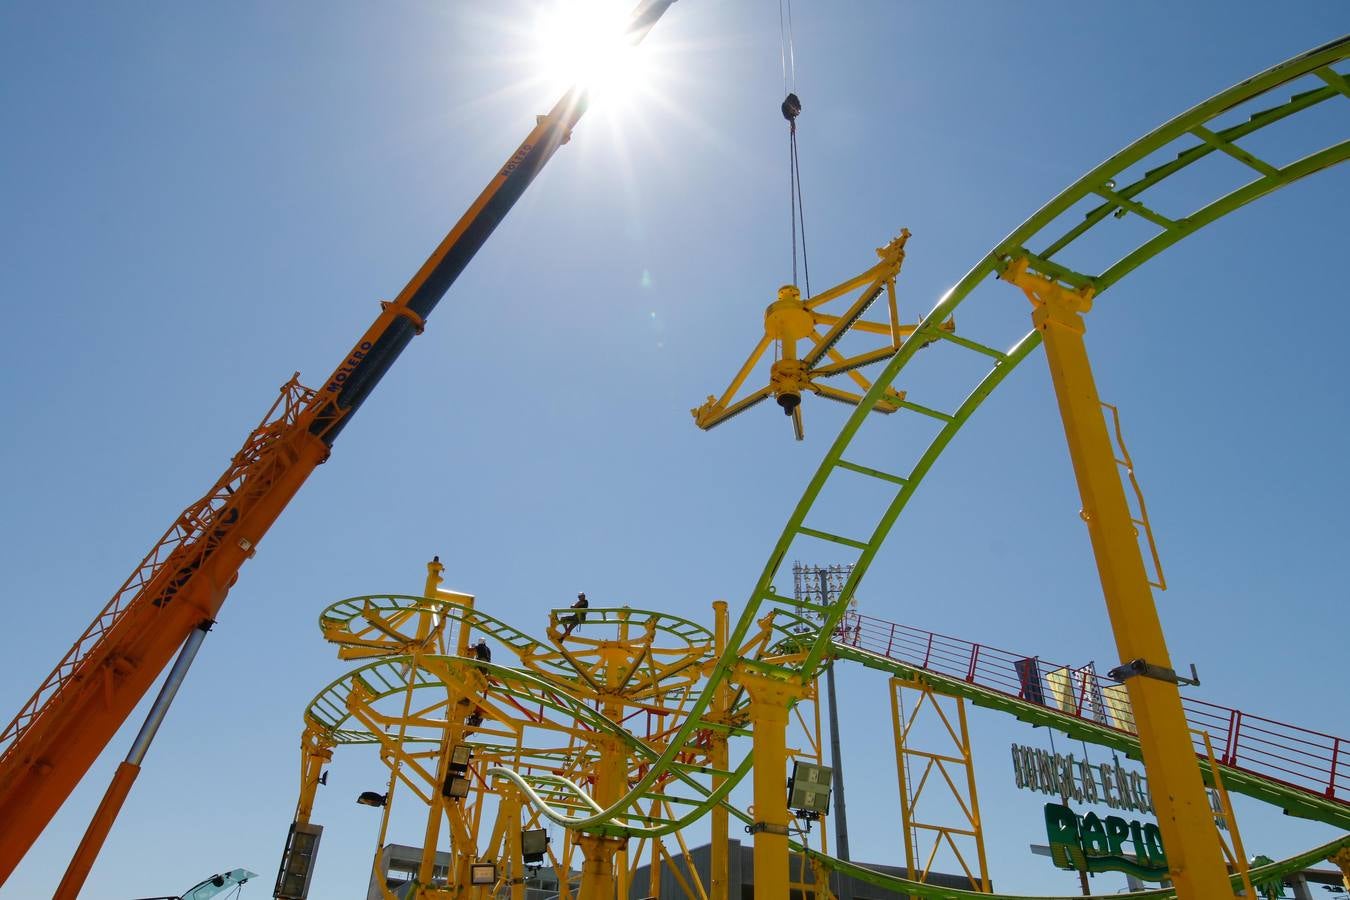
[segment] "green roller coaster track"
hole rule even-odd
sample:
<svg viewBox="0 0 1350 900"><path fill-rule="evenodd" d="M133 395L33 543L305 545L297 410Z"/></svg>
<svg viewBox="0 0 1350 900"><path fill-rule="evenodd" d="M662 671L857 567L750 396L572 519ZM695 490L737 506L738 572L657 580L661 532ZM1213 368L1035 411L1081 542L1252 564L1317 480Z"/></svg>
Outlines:
<svg viewBox="0 0 1350 900"><path fill-rule="evenodd" d="M1350 103L1350 79L1335 68L1350 56L1350 34L1305 53L1227 89L1163 125L1100 164L1054 198L992 249L935 305L881 373L833 443L789 519L729 638L727 653L715 663L684 724L659 757L637 744L633 751L652 755L645 773L618 802L602 810L578 796L581 790L496 769L493 774L514 781L550 820L573 829L620 837L669 834L704 816L752 768L749 756L735 766L715 793L699 779L712 773L683 771L676 759L681 748L703 730L729 730L708 715L714 693L739 660L736 651L767 614L782 641L800 641L803 623L814 631L808 653L789 665L761 659L744 661L769 676L799 683L814 676L832 649L830 638L886 536L941 453L989 395L1041 342L1034 329L1014 340L1007 350L941 328L978 286L998 277L1015 258L1027 257L1033 270L1073 287L1093 286L1097 298L1136 268L1189 235L1261 197L1350 158L1350 140L1338 134L1324 148L1281 166L1262 160L1238 142L1323 103ZM852 461L844 456L879 400L900 375L936 369L944 351L983 360L982 374L956 409L944 411L906 399L901 408L937 423L937 434L909 465L887 465L889 471ZM774 585L795 542L805 537L855 551L852 572L833 604L825 606L779 594ZM1166 214L1160 185L1217 154L1235 159L1254 173L1252 180L1182 216ZM847 479L860 477L894 492L872 529L842 534L807 524L816 501ZM1279 785L1235 777L1230 786L1310 816L1344 825L1345 810L1311 809ZM837 860L821 858L822 864L860 880L931 898L991 897L892 879ZM1118 246L1116 261L1094 275L1076 269L1072 257L1083 252L1086 234ZM1347 844L1346 837L1282 863L1252 871L1257 879L1295 870ZM645 823L637 805L657 797L687 811L675 819ZM1133 246L1111 223L1130 215L1158 229L1153 236ZM1233 119L1272 91L1301 81L1297 94L1251 111L1245 121ZM1084 201L1093 204L1080 220L1059 231L1058 219ZM1117 733L1098 735L1080 721L1084 739L1105 742L1128 740ZM1151 157L1167 160L1141 172L1133 171ZM1166 890L1134 894L1138 897L1171 897ZM1041 714L1031 708L1005 711L1027 716Z"/></svg>
<svg viewBox="0 0 1350 900"><path fill-rule="evenodd" d="M1142 759L1138 738L1133 734L1043 705L1025 701L983 686L842 644L836 644L833 649L836 656L858 662L867 667L903 677L920 677L941 693L965 698L978 706L999 711L1034 725L1050 727L1072 738L1115 750L1133 759ZM1350 805L1227 765L1219 765L1222 782L1226 789L1278 807L1288 814L1350 831ZM1207 784L1214 784L1208 761L1200 758L1199 763Z"/></svg>

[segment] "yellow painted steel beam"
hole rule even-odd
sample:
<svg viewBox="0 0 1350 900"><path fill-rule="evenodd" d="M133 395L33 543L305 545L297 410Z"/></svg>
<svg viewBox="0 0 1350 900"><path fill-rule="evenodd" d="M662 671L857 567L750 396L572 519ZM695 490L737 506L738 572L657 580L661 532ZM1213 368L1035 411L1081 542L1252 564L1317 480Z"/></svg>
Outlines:
<svg viewBox="0 0 1350 900"><path fill-rule="evenodd" d="M753 784L754 803L753 842L754 879L757 895L772 898L787 898L789 894L789 816L786 786L786 735L789 707L805 693L804 685L764 674L741 663L735 670L735 678L749 693L751 700L749 713L752 730L754 763Z"/></svg>
<svg viewBox="0 0 1350 900"><path fill-rule="evenodd" d="M710 881L710 900L728 900L728 867L729 814L724 804L716 804L711 812ZM714 659L721 658L726 649L728 634L728 606L726 600L716 600L714 604ZM728 771L729 755L727 734L713 730L710 734L710 765L720 772ZM713 716L720 723L725 723L730 703L730 684L724 680L718 687L713 702ZM725 782L725 776L717 775L712 778L712 789L716 792Z"/></svg>
<svg viewBox="0 0 1350 900"><path fill-rule="evenodd" d="M310 821L315 797L322 773L323 766L332 760L333 746L330 739L323 736L318 730L307 726L302 734L301 787L294 821L301 824L306 824Z"/></svg>
<svg viewBox="0 0 1350 900"><path fill-rule="evenodd" d="M1246 897L1258 896L1251 879L1249 864L1230 796L1223 782L1222 774L1215 755L1209 733L1202 730L1197 732L1204 744L1214 781L1214 787L1220 802L1220 813L1214 813L1216 820L1221 817L1230 835L1229 842L1225 844L1220 834L1221 846L1224 850L1230 868L1238 873L1241 877Z"/></svg>
<svg viewBox="0 0 1350 900"><path fill-rule="evenodd" d="M818 384L811 384L810 389L819 396L854 405L862 402L864 396L830 386ZM878 400L873 411L885 414L893 413L900 408L897 404L904 401L904 394L897 392L893 396L888 392L887 399Z"/></svg>
<svg viewBox="0 0 1350 900"><path fill-rule="evenodd" d="M976 890L989 893L990 883L974 773L973 756L963 698L940 694L925 680L894 677L889 681L904 848L911 881L925 882L944 841L953 853L958 864ZM965 820L956 825L920 821L919 802L934 770L938 772L949 793L943 796L953 802ZM923 750L914 746L910 734L925 709L930 709L951 741L949 752ZM918 861L917 835L920 830L933 833L933 843L922 865ZM919 695L913 709L905 714L902 693L911 689ZM909 762L912 757L923 760L922 774L915 782ZM964 786L959 786L948 769L948 763L964 770ZM954 701L956 725L940 701L941 696ZM965 855L974 849L975 865L969 863ZM950 809L950 803L942 803L943 809Z"/></svg>
<svg viewBox="0 0 1350 900"><path fill-rule="evenodd" d="M1025 256L1010 264L1001 277L1021 288L1033 305L1032 323L1042 337L1083 506L1082 517L1086 522L1121 662L1142 661L1156 671L1173 669L1144 565L1085 346L1083 315L1091 309L1092 287L1072 290L1030 271ZM1217 832L1215 828L1175 682L1139 674L1126 681L1169 864L1169 874L1180 900L1214 900L1233 896Z"/></svg>

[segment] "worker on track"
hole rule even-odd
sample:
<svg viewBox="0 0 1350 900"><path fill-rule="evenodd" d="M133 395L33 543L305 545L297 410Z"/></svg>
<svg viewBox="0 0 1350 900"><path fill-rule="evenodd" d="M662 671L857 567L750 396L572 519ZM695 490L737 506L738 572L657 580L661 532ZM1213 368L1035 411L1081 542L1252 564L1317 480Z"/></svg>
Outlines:
<svg viewBox="0 0 1350 900"><path fill-rule="evenodd" d="M578 611L569 617L565 617L560 620L566 624L562 636L565 637L569 636L574 628L585 620L585 614L582 610L587 609L589 605L585 592L580 592L577 596L577 600L569 607Z"/></svg>

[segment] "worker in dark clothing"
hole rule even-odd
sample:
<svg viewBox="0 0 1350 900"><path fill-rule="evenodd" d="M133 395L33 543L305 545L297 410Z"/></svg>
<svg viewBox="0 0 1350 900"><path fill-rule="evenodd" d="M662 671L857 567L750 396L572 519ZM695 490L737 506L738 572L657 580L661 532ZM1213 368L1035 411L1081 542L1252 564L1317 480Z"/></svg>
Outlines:
<svg viewBox="0 0 1350 900"><path fill-rule="evenodd" d="M582 610L586 609L589 605L587 598L584 592L577 594L577 599L571 606L571 608L579 611L570 616L560 620L565 622L565 628L562 636L567 638L576 626L584 622L585 614Z"/></svg>
<svg viewBox="0 0 1350 900"><path fill-rule="evenodd" d="M474 655L477 660L484 663L491 661L491 652L484 638L480 637L473 648ZM486 671L486 667L479 665L480 670Z"/></svg>

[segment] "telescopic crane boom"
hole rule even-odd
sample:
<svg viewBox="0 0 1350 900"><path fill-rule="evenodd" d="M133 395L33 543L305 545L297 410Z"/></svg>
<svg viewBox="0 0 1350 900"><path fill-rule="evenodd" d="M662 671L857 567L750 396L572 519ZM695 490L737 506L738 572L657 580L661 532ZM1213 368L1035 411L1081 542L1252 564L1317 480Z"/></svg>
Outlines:
<svg viewBox="0 0 1350 900"><path fill-rule="evenodd" d="M383 302L381 312L321 387L311 391L293 377L211 490L182 512L0 736L0 885L7 878L186 638L203 624L215 619L243 564L315 468L327 459L334 441L414 336L420 333L435 306L579 121L588 103L584 84L570 89L537 124L393 302ZM674 0L641 0L630 17L625 37L639 43Z"/></svg>

